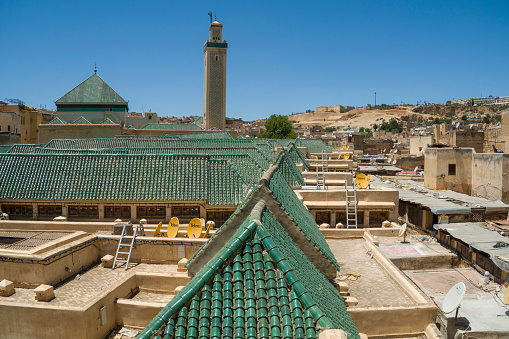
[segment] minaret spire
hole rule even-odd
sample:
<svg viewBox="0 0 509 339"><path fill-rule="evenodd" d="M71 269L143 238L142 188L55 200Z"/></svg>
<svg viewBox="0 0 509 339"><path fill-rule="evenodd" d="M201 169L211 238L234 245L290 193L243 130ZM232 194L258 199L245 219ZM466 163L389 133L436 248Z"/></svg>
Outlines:
<svg viewBox="0 0 509 339"><path fill-rule="evenodd" d="M97 74L97 65L95 62L95 66L94 73Z"/></svg>

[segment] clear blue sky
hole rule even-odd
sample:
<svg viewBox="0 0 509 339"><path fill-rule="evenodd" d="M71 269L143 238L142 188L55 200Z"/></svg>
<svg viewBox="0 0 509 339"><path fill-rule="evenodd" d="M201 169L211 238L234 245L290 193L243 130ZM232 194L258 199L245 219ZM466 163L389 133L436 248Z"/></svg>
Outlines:
<svg viewBox="0 0 509 339"><path fill-rule="evenodd" d="M92 74L96 61L99 75L130 103L130 110L138 112L152 110L163 116L201 115L203 110L203 45L208 37L209 11L217 12L217 20L223 24L223 38L229 42L227 61L227 116L250 120L267 117L271 114L290 114L323 105L336 104L362 106L373 103L376 90L378 103L415 103L419 101L437 102L482 95L509 96L509 1L501 1L221 1L214 5L209 1L20 1L1 0L0 5L2 51L0 55L0 98L20 98L30 106L54 108L54 101Z"/></svg>

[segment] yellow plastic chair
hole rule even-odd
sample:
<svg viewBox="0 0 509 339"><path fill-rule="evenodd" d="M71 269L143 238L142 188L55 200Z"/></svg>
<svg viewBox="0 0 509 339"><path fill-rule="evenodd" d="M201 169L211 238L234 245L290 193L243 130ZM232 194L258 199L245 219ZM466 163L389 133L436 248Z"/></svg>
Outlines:
<svg viewBox="0 0 509 339"><path fill-rule="evenodd" d="M344 160L348 160L350 157L350 153L345 153L344 156Z"/></svg>

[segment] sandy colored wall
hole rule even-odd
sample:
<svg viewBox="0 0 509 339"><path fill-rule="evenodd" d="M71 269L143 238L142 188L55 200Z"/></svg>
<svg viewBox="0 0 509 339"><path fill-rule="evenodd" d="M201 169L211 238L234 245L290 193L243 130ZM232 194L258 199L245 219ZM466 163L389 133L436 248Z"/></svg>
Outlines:
<svg viewBox="0 0 509 339"><path fill-rule="evenodd" d="M0 261L0 266L1 278L14 282L16 286L23 287L30 287L34 288L41 284L55 285L70 276L96 262L99 258L99 251L93 244L89 243L83 247L71 250L51 259L45 260L28 260L23 261L19 260L10 261L4 260ZM69 268L72 272L67 272L65 268Z"/></svg>
<svg viewBox="0 0 509 339"><path fill-rule="evenodd" d="M486 153L484 154L474 154L473 157L472 180L472 196L480 197L492 200L501 200L502 196L503 182L502 184L503 172L503 165L504 159L503 154Z"/></svg>
<svg viewBox="0 0 509 339"><path fill-rule="evenodd" d="M419 172L424 164L424 157L421 152L420 155L413 155L411 156L407 155L403 156L397 160L397 162L396 166L399 167L405 171L414 171L415 167L418 167Z"/></svg>
<svg viewBox="0 0 509 339"><path fill-rule="evenodd" d="M408 138L410 139L410 154L422 155L421 150L426 148L428 144L432 144L432 137L431 135L429 136L420 136Z"/></svg>
<svg viewBox="0 0 509 339"><path fill-rule="evenodd" d="M71 139L94 138L112 138L120 134L120 125L47 125L39 125L39 143L47 143L53 139Z"/></svg>
<svg viewBox="0 0 509 339"><path fill-rule="evenodd" d="M424 183L424 187L431 189L449 189L460 193L471 194L472 190L472 163L474 150L470 148L455 149L451 148L429 148L425 150L424 168L425 166ZM449 175L449 164L456 164L456 175Z"/></svg>

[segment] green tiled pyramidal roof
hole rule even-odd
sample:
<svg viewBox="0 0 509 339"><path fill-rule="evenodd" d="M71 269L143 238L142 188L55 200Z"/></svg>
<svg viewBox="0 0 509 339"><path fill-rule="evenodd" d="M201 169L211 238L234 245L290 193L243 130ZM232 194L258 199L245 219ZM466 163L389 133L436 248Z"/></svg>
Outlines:
<svg viewBox="0 0 509 339"><path fill-rule="evenodd" d="M96 74L94 74L88 78L55 102L57 105L60 104L118 104L127 105L127 101L125 100L117 93L100 77Z"/></svg>
<svg viewBox="0 0 509 339"><path fill-rule="evenodd" d="M194 139L198 138L203 139L233 139L233 137L227 131L215 130L206 130L199 133L186 133L172 134L166 135L182 139Z"/></svg>
<svg viewBox="0 0 509 339"><path fill-rule="evenodd" d="M198 117L195 121L192 122L197 125L202 125L203 123L203 116Z"/></svg>
<svg viewBox="0 0 509 339"><path fill-rule="evenodd" d="M194 123L182 124L178 124L158 123L149 123L142 127L141 129L146 130L177 130L181 131L198 130L202 130L204 129Z"/></svg>
<svg viewBox="0 0 509 339"><path fill-rule="evenodd" d="M201 155L166 155L82 154L78 155L70 154L0 154L0 199L22 199L67 201L78 200L113 201L157 201L180 200L204 200L216 205L238 205L242 200L244 191L248 184L232 165L231 161L210 159L210 157Z"/></svg>
<svg viewBox="0 0 509 339"><path fill-rule="evenodd" d="M202 264L191 280L157 315L137 338L145 339L152 338L318 338L322 328L340 329L345 331L349 338L359 338L359 334L347 310L343 299L335 287L310 260L303 249L308 245L293 241L299 236L289 234L295 232L296 226L287 226L292 222L289 216L278 212L271 200L275 198L262 184L250 194L232 216L198 252L198 256L191 258L187 266L192 272L190 265L201 260ZM272 175L279 172L275 167L264 174L265 181L272 181ZM313 262L328 261L314 257ZM321 241L326 242L320 232Z"/></svg>
<svg viewBox="0 0 509 339"><path fill-rule="evenodd" d="M50 125L56 125L67 124L67 122L63 120L58 117L55 117L55 118L51 120L51 121L46 124Z"/></svg>
<svg viewBox="0 0 509 339"><path fill-rule="evenodd" d="M92 124L89 120L82 116L80 116L80 117L70 123L70 124L83 125L90 125Z"/></svg>
<svg viewBox="0 0 509 339"><path fill-rule="evenodd" d="M110 118L106 118L100 122L99 123L99 124L103 124L116 125L115 121L114 123Z"/></svg>

